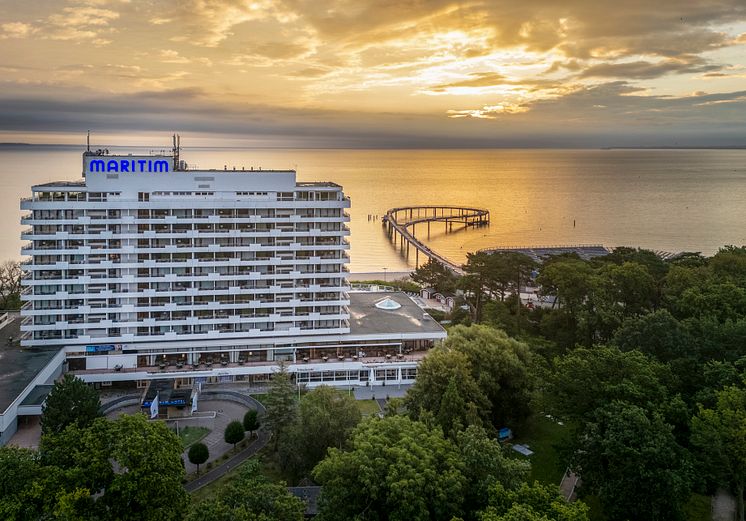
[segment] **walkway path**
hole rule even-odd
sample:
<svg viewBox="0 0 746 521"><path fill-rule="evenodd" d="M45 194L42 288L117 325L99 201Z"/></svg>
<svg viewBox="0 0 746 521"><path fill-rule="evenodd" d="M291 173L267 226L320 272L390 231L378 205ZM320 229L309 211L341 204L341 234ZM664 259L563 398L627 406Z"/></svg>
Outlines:
<svg viewBox="0 0 746 521"><path fill-rule="evenodd" d="M199 412L215 412L215 418L186 418L182 420L178 420L179 428L189 427L207 427L211 431L200 441L208 447L210 456L208 462L216 460L234 447L224 441L224 431L228 424L233 420L241 421L249 407L237 403L220 400L205 399L199 403ZM185 466L187 473L195 472L197 467L188 461L185 450ZM168 422L173 427L175 421Z"/></svg>
<svg viewBox="0 0 746 521"><path fill-rule="evenodd" d="M724 489L719 489L712 498L711 508L712 510L712 521L735 521L737 510L736 501L732 494L728 491Z"/></svg>
<svg viewBox="0 0 746 521"><path fill-rule="evenodd" d="M264 448L270 439L272 435L267 431L263 429L258 432L258 438L248 447L220 465L196 479L184 485L187 492L193 492L220 478L252 456Z"/></svg>
<svg viewBox="0 0 746 521"><path fill-rule="evenodd" d="M566 501L575 501L576 497L576 489L580 484L580 477L568 468L565 472L559 486L562 495Z"/></svg>

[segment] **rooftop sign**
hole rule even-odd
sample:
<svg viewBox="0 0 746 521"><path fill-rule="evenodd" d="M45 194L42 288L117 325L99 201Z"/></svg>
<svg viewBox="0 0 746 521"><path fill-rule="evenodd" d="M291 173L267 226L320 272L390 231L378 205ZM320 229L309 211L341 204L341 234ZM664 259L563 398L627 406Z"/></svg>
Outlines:
<svg viewBox="0 0 746 521"><path fill-rule="evenodd" d="M147 156L143 157L127 156L120 156L116 157L108 156L85 156L85 173L99 173L103 172L108 173L167 173L172 171L172 163L170 158Z"/></svg>

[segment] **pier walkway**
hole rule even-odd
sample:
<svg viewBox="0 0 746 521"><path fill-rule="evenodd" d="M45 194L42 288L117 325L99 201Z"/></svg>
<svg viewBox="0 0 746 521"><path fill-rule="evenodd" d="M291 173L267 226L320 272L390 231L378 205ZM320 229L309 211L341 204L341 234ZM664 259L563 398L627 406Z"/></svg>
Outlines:
<svg viewBox="0 0 746 521"><path fill-rule="evenodd" d="M447 232L452 231L454 225L467 227L488 225L490 221L489 211L485 209L459 206L434 205L426 206L412 206L395 208L388 210L382 219L382 223L393 243L398 246L402 254L409 255L410 248L415 249L415 266L419 268L419 257L421 253L426 258L439 262L455 273L460 275L464 274L461 267L428 247L416 237L416 225L427 226L428 237L432 223L443 223Z"/></svg>

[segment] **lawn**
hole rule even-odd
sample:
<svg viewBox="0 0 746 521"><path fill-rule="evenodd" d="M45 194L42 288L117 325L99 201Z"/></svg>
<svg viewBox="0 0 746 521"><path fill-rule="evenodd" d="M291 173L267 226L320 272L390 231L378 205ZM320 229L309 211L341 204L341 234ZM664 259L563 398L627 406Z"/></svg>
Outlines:
<svg viewBox="0 0 746 521"><path fill-rule="evenodd" d="M195 502L200 502L206 499L214 497L218 490L226 486L236 479L242 467L249 461L259 461L261 471L270 481L275 482L283 481L279 469L278 464L268 445L266 446L255 456L243 462L216 480L192 493L192 497Z"/></svg>
<svg viewBox="0 0 746 521"><path fill-rule="evenodd" d="M363 417L374 415L376 415L380 412L380 408L377 402L369 399L363 400L356 400L357 405Z"/></svg>
<svg viewBox="0 0 746 521"><path fill-rule="evenodd" d="M179 428L179 437L182 443L182 445L185 449L202 439L210 433L210 429L203 427L186 426Z"/></svg>
<svg viewBox="0 0 746 521"><path fill-rule="evenodd" d="M684 511L686 515L686 519L689 521L711 521L712 517L711 504L711 498L712 497L698 494L692 494L689 501L685 506Z"/></svg>
<svg viewBox="0 0 746 521"><path fill-rule="evenodd" d="M518 458L530 461L531 465L530 482L537 481L547 484L559 485L566 467L562 463L556 448L557 444L567 438L570 433L569 427L560 425L554 421L540 415L534 415L528 419L525 425L520 432L516 432L513 443L527 445L534 453L531 457L525 457L511 450L510 453Z"/></svg>
<svg viewBox="0 0 746 521"><path fill-rule="evenodd" d="M685 519L688 521L711 521L711 497L693 493L684 508ZM590 507L589 518L593 521L606 521L606 517L603 513L603 508L597 495L585 496L580 499Z"/></svg>

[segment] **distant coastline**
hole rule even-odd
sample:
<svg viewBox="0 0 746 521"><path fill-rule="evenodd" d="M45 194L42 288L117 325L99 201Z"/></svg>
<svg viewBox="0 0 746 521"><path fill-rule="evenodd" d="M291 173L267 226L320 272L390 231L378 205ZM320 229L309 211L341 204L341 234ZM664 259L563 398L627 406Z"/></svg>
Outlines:
<svg viewBox="0 0 746 521"><path fill-rule="evenodd" d="M594 147L536 147L502 146L496 144L492 146L457 147L443 147L427 148L413 147L412 150L488 150L493 149L498 150L502 149L531 150L746 150L746 145L734 145L710 146L706 145L678 146L616 146ZM299 147L277 146L183 146L182 150L221 149L247 150L254 149L327 150L343 149L348 150L402 150L402 148L394 147ZM12 142L0 142L0 149L10 150L15 149L48 148L66 150L79 150L85 147L85 143L77 144L34 143ZM127 149L143 149L168 148L167 146L161 147L156 147L140 145L105 145L97 144L94 148Z"/></svg>
<svg viewBox="0 0 746 521"><path fill-rule="evenodd" d="M706 146L701 146L621 146L601 147L602 150L742 150L746 149L746 145L732 146Z"/></svg>

